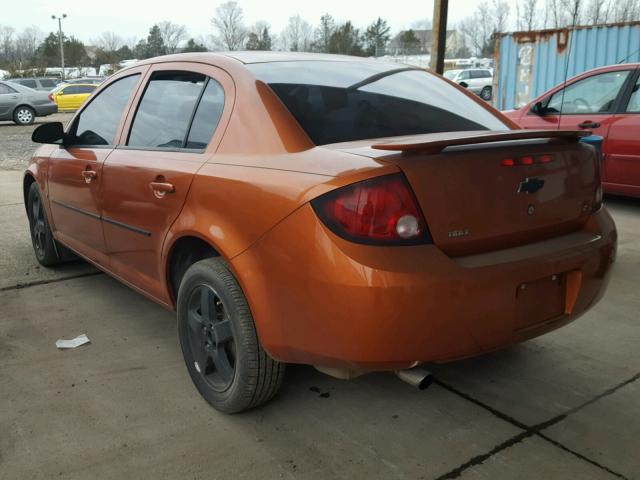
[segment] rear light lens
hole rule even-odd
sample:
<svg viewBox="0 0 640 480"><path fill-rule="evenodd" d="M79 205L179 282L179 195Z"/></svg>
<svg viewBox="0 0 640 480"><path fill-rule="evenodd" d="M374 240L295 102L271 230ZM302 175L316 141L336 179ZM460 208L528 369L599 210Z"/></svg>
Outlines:
<svg viewBox="0 0 640 480"><path fill-rule="evenodd" d="M53 95L54 94L50 93L48 95L49 100L52 102L54 101Z"/></svg>
<svg viewBox="0 0 640 480"><path fill-rule="evenodd" d="M402 174L395 174L367 180L334 190L312 201L312 205L316 213L328 228L337 235L353 242L376 245L410 245L432 243L426 222L408 182Z"/></svg>
<svg viewBox="0 0 640 480"><path fill-rule="evenodd" d="M521 157L519 163L522 165L533 165L534 163L534 158L531 156L523 156L525 157Z"/></svg>
<svg viewBox="0 0 640 480"><path fill-rule="evenodd" d="M547 164L553 162L554 158L552 154L542 154L544 155L533 156L529 155L514 159L512 158L503 159L501 162L502 165L507 167L522 166L528 166L536 164Z"/></svg>

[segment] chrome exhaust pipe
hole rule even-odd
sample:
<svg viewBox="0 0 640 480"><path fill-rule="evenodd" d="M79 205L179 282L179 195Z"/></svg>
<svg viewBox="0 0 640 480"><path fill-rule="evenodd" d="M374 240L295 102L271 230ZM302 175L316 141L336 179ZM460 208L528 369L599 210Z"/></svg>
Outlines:
<svg viewBox="0 0 640 480"><path fill-rule="evenodd" d="M422 368L418 367L414 367L406 370L401 370L395 371L395 374L403 381L420 390L424 390L432 384L433 380L433 375L428 371Z"/></svg>

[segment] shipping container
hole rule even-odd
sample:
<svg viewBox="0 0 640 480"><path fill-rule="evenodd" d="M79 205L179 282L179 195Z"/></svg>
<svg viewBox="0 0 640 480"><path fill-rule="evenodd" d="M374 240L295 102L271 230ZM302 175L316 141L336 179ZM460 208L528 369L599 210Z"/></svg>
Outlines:
<svg viewBox="0 0 640 480"><path fill-rule="evenodd" d="M499 37L494 62L495 66L494 85L494 105L501 110L516 108L524 105L544 92L570 78L593 68L620 63L640 62L640 21L633 22L525 32L516 32L503 34Z"/></svg>

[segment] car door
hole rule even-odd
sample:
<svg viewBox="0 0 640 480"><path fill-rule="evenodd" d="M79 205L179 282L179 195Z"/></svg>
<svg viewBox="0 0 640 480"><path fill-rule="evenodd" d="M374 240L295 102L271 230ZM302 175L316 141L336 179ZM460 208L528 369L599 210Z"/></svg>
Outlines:
<svg viewBox="0 0 640 480"><path fill-rule="evenodd" d="M607 137L610 125L613 120L613 115L620 101L624 88L630 77L631 71L626 69L603 72L597 72L591 75L580 77L565 87L558 89L538 102L534 102L517 122L524 128L533 129L557 128L574 130L585 129L604 137L605 143L602 147L606 149Z"/></svg>
<svg viewBox="0 0 640 480"><path fill-rule="evenodd" d="M624 100L621 105L620 112L615 115L608 134L608 146L605 157L605 170L607 183L625 186L618 189L619 193L631 193L640 194L640 73L636 72Z"/></svg>
<svg viewBox="0 0 640 480"><path fill-rule="evenodd" d="M164 266L159 261L164 240L169 229L182 209L194 175L215 149L229 115L234 95L233 82L227 74L215 67L185 62L158 64L148 72L144 90L140 91L136 99L137 109L131 110L119 145L105 163L103 191L103 218L105 239L111 268L114 273L155 298L166 298Z"/></svg>
<svg viewBox="0 0 640 480"><path fill-rule="evenodd" d="M3 83L0 83L0 119L11 119L13 111L20 97L20 96L14 89Z"/></svg>
<svg viewBox="0 0 640 480"><path fill-rule="evenodd" d="M147 66L117 78L102 90L73 120L67 132L66 148L61 146L52 153L49 160L48 183L50 205L52 214L52 228L61 241L79 253L105 266L107 259L101 219L101 188L103 163L113 150L116 139L119 135L129 101L139 84L143 72Z"/></svg>

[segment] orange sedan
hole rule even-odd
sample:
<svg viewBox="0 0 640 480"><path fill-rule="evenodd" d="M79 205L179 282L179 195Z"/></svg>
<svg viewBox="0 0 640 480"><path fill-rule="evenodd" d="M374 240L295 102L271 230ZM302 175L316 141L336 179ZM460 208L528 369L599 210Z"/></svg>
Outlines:
<svg viewBox="0 0 640 480"><path fill-rule="evenodd" d="M282 383L285 363L309 364L333 376L348 378L371 371L396 371L403 378L424 386L428 375L415 367L421 363L450 361L487 352L540 335L574 320L595 304L605 291L616 250L616 227L602 204L599 155L579 140L585 132L524 130L462 88L422 69L358 58L306 54L233 52L184 54L147 60L111 76L76 114L65 131L60 123L43 124L33 133L33 141L46 144L38 149L24 177L24 194L36 258L49 267L78 255L177 313L179 338L188 371L204 399L223 412L238 412L270 400Z"/></svg>

